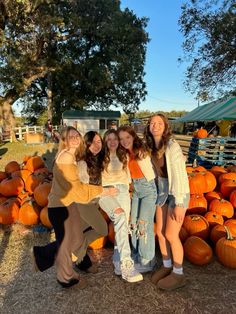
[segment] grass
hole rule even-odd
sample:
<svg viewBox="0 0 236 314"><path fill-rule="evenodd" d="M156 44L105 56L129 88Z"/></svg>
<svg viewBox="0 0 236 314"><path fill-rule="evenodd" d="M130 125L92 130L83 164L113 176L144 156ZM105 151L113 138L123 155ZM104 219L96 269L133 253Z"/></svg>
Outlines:
<svg viewBox="0 0 236 314"><path fill-rule="evenodd" d="M36 155L40 156L44 159L46 164L49 168L50 169L52 168L52 164L57 148L57 144L50 143L44 144L26 144L22 142L18 142L16 143L12 143L0 144L0 171L4 171L5 165L9 162L13 160L14 160L21 164L24 156L28 155L32 156Z"/></svg>

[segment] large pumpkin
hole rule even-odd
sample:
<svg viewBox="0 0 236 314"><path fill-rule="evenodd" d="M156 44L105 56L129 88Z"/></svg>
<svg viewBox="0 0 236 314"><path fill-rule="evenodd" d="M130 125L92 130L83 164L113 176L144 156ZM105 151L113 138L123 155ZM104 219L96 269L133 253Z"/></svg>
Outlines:
<svg viewBox="0 0 236 314"><path fill-rule="evenodd" d="M202 214L206 213L207 209L207 201L203 195L194 194L192 195L191 195L188 208L187 211L187 213L194 214Z"/></svg>
<svg viewBox="0 0 236 314"><path fill-rule="evenodd" d="M7 197L12 196L16 196L21 193L24 188L24 182L21 177L14 177L12 178L10 177L5 179L0 182L0 193L5 196Z"/></svg>
<svg viewBox="0 0 236 314"><path fill-rule="evenodd" d="M209 234L209 224L208 222L203 216L199 215L189 215L184 217L183 227L186 229L187 233L191 236L192 235L200 237L203 239L207 239L207 238Z"/></svg>
<svg viewBox="0 0 236 314"><path fill-rule="evenodd" d="M220 239L218 241L216 244L216 254L220 262L225 266L231 268L236 269L236 238L232 237L228 228L226 227L227 236Z"/></svg>
<svg viewBox="0 0 236 314"><path fill-rule="evenodd" d="M211 172L207 171L203 172L202 173L203 177L204 176L206 184L206 188L204 192L206 193L209 192L213 191L216 187L217 183L217 181L215 177Z"/></svg>
<svg viewBox="0 0 236 314"><path fill-rule="evenodd" d="M231 234L235 237L236 237L236 219L229 219L225 221L224 226L228 227L230 230Z"/></svg>
<svg viewBox="0 0 236 314"><path fill-rule="evenodd" d="M24 201L20 208L19 215L19 222L25 225L34 225L39 223L39 219L40 211L39 207L35 201L33 200L27 200L25 201Z"/></svg>
<svg viewBox="0 0 236 314"><path fill-rule="evenodd" d="M188 176L189 182L190 194L201 194L205 193L205 192L207 188L205 179L202 174L198 173L199 172L189 173Z"/></svg>
<svg viewBox="0 0 236 314"><path fill-rule="evenodd" d="M14 198L13 198L6 200L4 203L0 204L0 224L11 224L17 221L18 220L19 212L19 208L17 200Z"/></svg>
<svg viewBox="0 0 236 314"><path fill-rule="evenodd" d="M38 156L32 156L34 157L30 157L27 161L25 165L25 168L31 171L32 172L33 172L38 169L41 168L45 167L45 164L42 158Z"/></svg>
<svg viewBox="0 0 236 314"><path fill-rule="evenodd" d="M192 263L198 265L204 265L209 263L212 259L213 252L211 248L202 238L195 236L190 236L185 242L183 246L184 250L184 256Z"/></svg>
<svg viewBox="0 0 236 314"><path fill-rule="evenodd" d="M34 198L35 200L39 206L43 207L47 206L48 202L48 196L50 192L52 184L51 182L41 182L34 190Z"/></svg>
<svg viewBox="0 0 236 314"><path fill-rule="evenodd" d="M209 206L209 211L213 211L220 215L225 216L223 217L229 218L233 217L234 213L234 209L232 205L229 201L222 199L221 200L215 199L216 200L212 200Z"/></svg>

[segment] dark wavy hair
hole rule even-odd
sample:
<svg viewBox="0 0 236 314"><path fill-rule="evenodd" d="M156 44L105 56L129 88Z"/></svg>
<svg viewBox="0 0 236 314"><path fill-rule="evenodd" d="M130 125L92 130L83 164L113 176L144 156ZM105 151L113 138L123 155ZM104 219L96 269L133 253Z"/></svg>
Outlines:
<svg viewBox="0 0 236 314"><path fill-rule="evenodd" d="M89 177L89 183L92 184L97 185L101 185L101 173L103 170L104 151L102 147L101 151L96 155L92 155L94 154L89 149L92 143L95 136L98 135L103 143L102 139L99 133L95 131L89 131L84 135L85 147L85 154L83 159L86 160Z"/></svg>
<svg viewBox="0 0 236 314"><path fill-rule="evenodd" d="M167 145L168 142L170 138L173 138L172 131L170 125L166 116L160 113L156 114L155 114L150 117L144 131L144 139L147 145L151 151L152 155L156 155L158 159L162 157L165 152ZM152 119L157 116L161 118L163 120L164 124L165 125L163 134L158 146L159 147L156 147L155 142L153 136L150 131L150 124Z"/></svg>
<svg viewBox="0 0 236 314"><path fill-rule="evenodd" d="M104 134L103 139L104 157L103 166L106 171L110 160L110 152L107 146L106 139L107 141L107 137L111 134L114 134L119 141L118 132L114 129L108 129ZM127 166L127 159L126 150L122 147L120 142L116 151L116 154L120 162L123 163L123 168L124 170Z"/></svg>
<svg viewBox="0 0 236 314"><path fill-rule="evenodd" d="M124 126L120 126L117 131L118 135L118 137L121 131L129 133L133 138L133 151L135 159L141 159L140 157L141 155L143 159L144 158L149 154L149 150L147 146L141 138L140 138L132 127L128 125L122 125Z"/></svg>

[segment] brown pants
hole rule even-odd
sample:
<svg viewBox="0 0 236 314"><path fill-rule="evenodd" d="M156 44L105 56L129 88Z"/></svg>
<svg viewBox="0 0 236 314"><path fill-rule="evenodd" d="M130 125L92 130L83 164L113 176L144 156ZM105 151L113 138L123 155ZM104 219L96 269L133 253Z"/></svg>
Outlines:
<svg viewBox="0 0 236 314"><path fill-rule="evenodd" d="M78 257L78 261L82 260L86 253L89 242L90 243L99 237L107 235L107 225L103 217L99 211L97 204L76 204L74 203L66 208L49 208L49 217L54 228L56 236L56 240L58 248L57 250L55 262L58 281L67 282L73 278L78 278L78 274L73 270L72 263L72 251ZM43 256L43 263L49 266L50 262L49 256L52 252L50 246L40 247L40 255ZM50 250L50 254L46 253ZM46 257L49 260L45 260ZM44 252L41 250L44 249Z"/></svg>

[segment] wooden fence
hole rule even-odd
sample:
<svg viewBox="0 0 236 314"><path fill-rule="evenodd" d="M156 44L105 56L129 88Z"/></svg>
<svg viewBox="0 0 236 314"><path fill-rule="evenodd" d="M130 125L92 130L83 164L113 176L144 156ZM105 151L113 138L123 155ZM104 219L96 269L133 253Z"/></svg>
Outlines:
<svg viewBox="0 0 236 314"><path fill-rule="evenodd" d="M14 129L15 135L17 140L22 141L25 139L25 134L35 134L39 133L44 134L45 130L45 127L43 126L25 126L21 127L15 127ZM2 131L0 135L0 141L5 142L12 142L12 138L10 132L10 130L4 130L6 131ZM58 132L59 126L53 126L53 130Z"/></svg>

